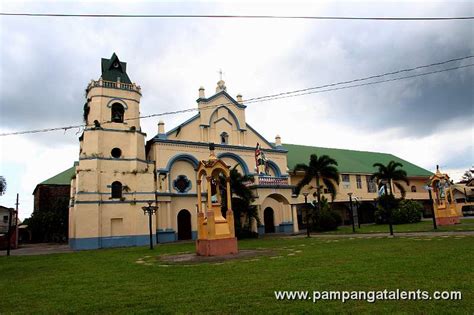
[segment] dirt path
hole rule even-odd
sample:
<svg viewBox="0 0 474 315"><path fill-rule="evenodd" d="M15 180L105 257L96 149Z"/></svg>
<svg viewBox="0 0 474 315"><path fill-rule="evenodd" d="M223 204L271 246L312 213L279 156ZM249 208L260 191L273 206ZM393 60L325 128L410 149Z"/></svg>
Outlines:
<svg viewBox="0 0 474 315"><path fill-rule="evenodd" d="M46 254L68 253L75 252L66 244L49 244L41 243L39 244L24 244L18 249L11 250L11 256L41 255ZM403 232L395 233L394 238L401 237L424 237L447 236L474 236L474 231L444 231L442 232ZM357 233L352 234L311 234L311 238L371 238L390 237L388 233L367 233L363 234ZM276 234L271 236L269 235L264 236L264 238L305 238L307 234L290 235L280 234ZM0 256L6 256L6 250L0 251ZM166 244L162 244L159 246L166 246Z"/></svg>
<svg viewBox="0 0 474 315"><path fill-rule="evenodd" d="M447 236L455 236L459 235L470 236L474 236L474 231L451 231L429 232L425 232L419 231L421 232L395 232L393 237L409 236L410 237L414 236L419 237ZM383 236L387 237L390 236L389 233L353 233L349 234L311 234L311 237L318 238L355 238L360 237L358 238L379 237ZM300 234L293 236L289 237L297 237L302 238L306 237L306 234Z"/></svg>
<svg viewBox="0 0 474 315"><path fill-rule="evenodd" d="M73 250L66 244L42 243L36 244L22 244L18 249L14 249L10 251L11 256L16 256L37 255L49 254L62 253L73 252ZM5 250L0 251L0 256L6 256L7 252Z"/></svg>

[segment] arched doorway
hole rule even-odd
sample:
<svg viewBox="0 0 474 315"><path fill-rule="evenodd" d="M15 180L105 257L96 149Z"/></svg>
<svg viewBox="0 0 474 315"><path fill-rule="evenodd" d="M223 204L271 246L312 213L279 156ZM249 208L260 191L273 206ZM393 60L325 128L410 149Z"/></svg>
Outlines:
<svg viewBox="0 0 474 315"><path fill-rule="evenodd" d="M185 209L184 209L179 212L177 217L178 235L178 240L187 240L192 239L191 215L189 211Z"/></svg>
<svg viewBox="0 0 474 315"><path fill-rule="evenodd" d="M264 219L265 233L274 233L275 231L274 216L274 212L272 208L271 207L267 207L264 211Z"/></svg>

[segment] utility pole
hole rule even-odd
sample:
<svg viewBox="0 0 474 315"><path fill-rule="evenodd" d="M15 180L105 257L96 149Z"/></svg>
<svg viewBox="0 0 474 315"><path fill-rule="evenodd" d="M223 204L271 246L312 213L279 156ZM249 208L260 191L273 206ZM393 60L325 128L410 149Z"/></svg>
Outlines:
<svg viewBox="0 0 474 315"><path fill-rule="evenodd" d="M310 231L309 218L309 212L307 200L307 195L308 197L309 192L304 192L303 194L305 198L305 206L306 224L307 236L309 239L310 235Z"/></svg>
<svg viewBox="0 0 474 315"><path fill-rule="evenodd" d="M348 192L350 204L350 215L352 223L352 230L354 234L355 232L355 227L354 216L352 202L352 193L350 192L349 194Z"/></svg>
<svg viewBox="0 0 474 315"><path fill-rule="evenodd" d="M14 233L16 234L15 239L15 248L18 248L18 220L19 214L18 216L19 210L19 193L17 193L16 202L16 207L15 222L14 227L15 225Z"/></svg>
<svg viewBox="0 0 474 315"><path fill-rule="evenodd" d="M430 205L432 212L433 227L436 231L437 230L437 226L435 212L433 202L432 196L431 187L428 188L430 203Z"/></svg>
<svg viewBox="0 0 474 315"><path fill-rule="evenodd" d="M10 256L11 246L12 227L12 221L14 213L15 212L10 209L9 212L8 233L7 231L7 256ZM17 192L16 203L16 215L18 212L19 199L19 195ZM16 229L16 222L15 224L15 231Z"/></svg>

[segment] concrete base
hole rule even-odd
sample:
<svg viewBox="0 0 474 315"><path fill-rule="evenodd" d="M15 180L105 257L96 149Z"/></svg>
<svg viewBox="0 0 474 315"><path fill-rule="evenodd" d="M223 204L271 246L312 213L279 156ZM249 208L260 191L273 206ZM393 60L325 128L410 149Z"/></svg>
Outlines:
<svg viewBox="0 0 474 315"><path fill-rule="evenodd" d="M220 239L210 240L196 240L196 249L197 255L202 256L221 256L231 254L238 254L237 237Z"/></svg>
<svg viewBox="0 0 474 315"><path fill-rule="evenodd" d="M436 221L437 225L443 226L444 225L450 225L459 224L460 222L460 218L457 216L453 216L455 217L444 217L436 218Z"/></svg>

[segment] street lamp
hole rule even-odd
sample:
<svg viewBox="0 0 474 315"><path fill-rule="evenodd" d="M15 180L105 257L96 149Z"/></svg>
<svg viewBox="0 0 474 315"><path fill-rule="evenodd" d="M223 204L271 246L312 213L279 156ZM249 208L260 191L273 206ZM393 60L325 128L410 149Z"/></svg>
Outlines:
<svg viewBox="0 0 474 315"><path fill-rule="evenodd" d="M423 187L427 190L428 190L429 195L430 205L432 211L432 215L433 225L434 229L437 230L437 226L435 214L433 203L432 194L432 187L428 186Z"/></svg>
<svg viewBox="0 0 474 315"><path fill-rule="evenodd" d="M306 223L307 235L308 239L310 237L309 222L309 212L307 200L307 195L308 197L309 192L305 192L301 194L303 194L305 199L305 205Z"/></svg>
<svg viewBox="0 0 474 315"><path fill-rule="evenodd" d="M352 194L354 193L350 192L348 193L350 204L350 213L352 224L352 228L354 234L355 232L355 227L354 216L352 202Z"/></svg>
<svg viewBox="0 0 474 315"><path fill-rule="evenodd" d="M149 218L149 228L150 244L150 248L152 251L153 247L152 226L152 218L153 214L157 212L158 208L158 206L152 206L153 201L149 201L147 206L142 207L143 210L145 215L148 214Z"/></svg>
<svg viewBox="0 0 474 315"><path fill-rule="evenodd" d="M356 212L357 224L359 229L360 229L361 223L361 221L359 217L360 213L359 212L360 201L359 200L361 199L355 196L354 198L355 200L356 209L355 207Z"/></svg>

